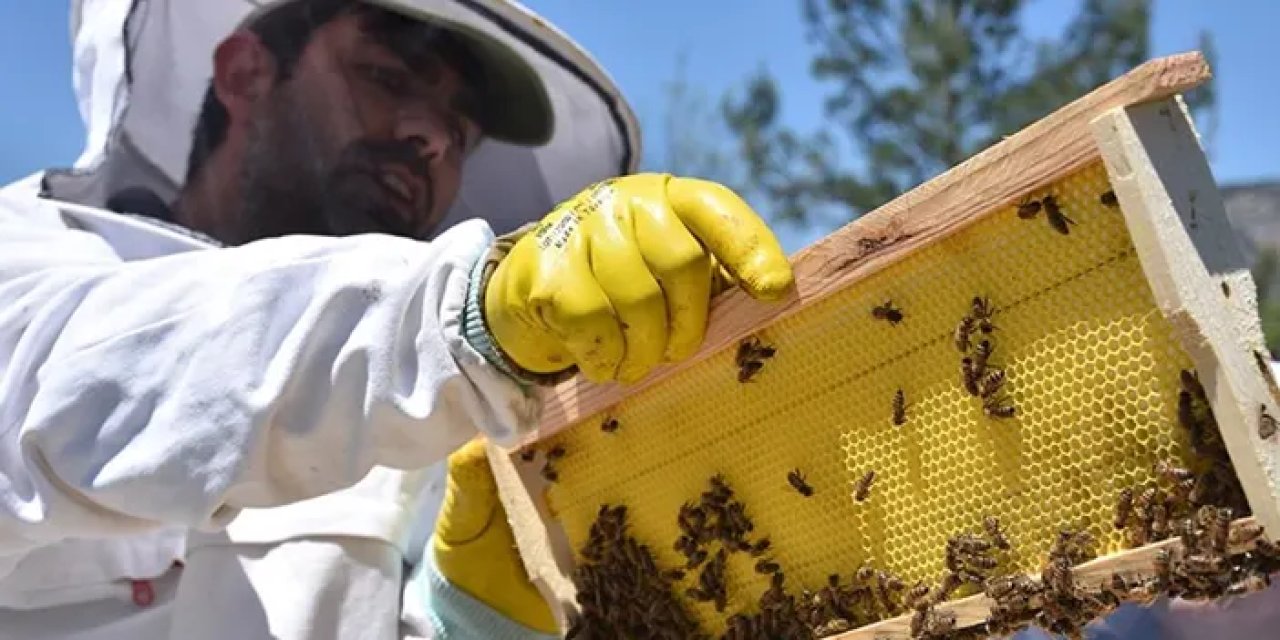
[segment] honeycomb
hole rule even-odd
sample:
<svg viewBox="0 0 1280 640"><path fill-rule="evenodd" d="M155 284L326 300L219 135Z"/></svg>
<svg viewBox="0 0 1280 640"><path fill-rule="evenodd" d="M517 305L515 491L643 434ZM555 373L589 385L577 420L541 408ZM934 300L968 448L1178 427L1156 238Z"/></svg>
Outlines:
<svg viewBox="0 0 1280 640"><path fill-rule="evenodd" d="M1084 526L1095 536L1099 555L1121 550L1126 541L1111 525L1118 490L1153 479L1156 460L1193 461L1176 419L1179 370L1192 366L1153 299L1119 210L1099 205L1098 196L1109 188L1105 170L1097 163L1032 196L1054 195L1073 223L1067 236L1050 227L1043 212L1030 221L1005 208L757 334L778 350L752 383L738 383L733 347L552 438L569 452L557 465L561 479L546 492L548 507L578 549L601 503L627 504L633 535L652 547L661 567L682 566L683 558L671 546L679 535L675 517L682 502L696 501L713 473L724 474L755 523L754 537L768 534L791 587L819 588L833 571L846 576L866 561L912 582L941 579L945 539L961 531L980 532L984 515L996 515L1014 546L999 571L1037 571L1058 529ZM953 331L975 295L985 295L998 309L991 361L1007 370L1005 390L1019 412L1013 419L989 419L962 385ZM748 554L731 554L728 575L729 607L719 615L710 604L686 603L709 631L722 632L726 615L753 610L768 580L754 573ZM871 318L871 308L888 300L903 311L905 319L897 325ZM852 500L853 484L869 469L877 475L868 500ZM787 484L787 472L799 468L816 492L806 499ZM907 423L892 425L892 397L899 388L906 394ZM607 416L622 425L612 434L598 428ZM693 571L680 587L697 582Z"/></svg>

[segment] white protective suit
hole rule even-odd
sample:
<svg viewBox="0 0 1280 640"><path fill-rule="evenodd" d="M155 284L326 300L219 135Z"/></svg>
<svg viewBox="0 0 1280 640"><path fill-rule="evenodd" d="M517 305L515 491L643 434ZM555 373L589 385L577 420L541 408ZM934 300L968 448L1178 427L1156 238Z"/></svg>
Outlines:
<svg viewBox="0 0 1280 640"><path fill-rule="evenodd" d="M557 125L552 141L534 150L486 141L467 162L461 192L441 235L428 244L389 236L272 239L230 249L146 219L100 209L118 189L143 185L169 202L178 191L195 117L211 71L211 50L259 3L246 0L72 0L75 87L89 136L74 169L45 171L0 190L0 639L389 638L420 633L424 614L412 597L400 604L406 566L417 565L443 490L443 457L478 432L506 442L534 423L539 404L484 361L459 333L469 267L494 236L539 216L592 181L635 170L640 144L634 116L607 75L568 38L519 5L498 0L381 0L406 11L428 11L482 29L522 53L546 83Z"/></svg>

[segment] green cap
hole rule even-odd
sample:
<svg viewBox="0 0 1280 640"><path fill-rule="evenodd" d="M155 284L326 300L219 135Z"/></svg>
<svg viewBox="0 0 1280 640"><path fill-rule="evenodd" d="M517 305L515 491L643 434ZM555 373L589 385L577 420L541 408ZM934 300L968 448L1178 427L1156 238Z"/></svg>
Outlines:
<svg viewBox="0 0 1280 640"><path fill-rule="evenodd" d="M459 2L435 0L361 0L368 3L442 29L454 36L476 63L482 76L477 84L479 102L473 115L486 137L515 145L538 146L550 141L554 130L554 115L544 82L528 61L511 46L473 24L482 18L473 15ZM283 4L305 0L277 0L266 2L247 17L242 24L250 24Z"/></svg>

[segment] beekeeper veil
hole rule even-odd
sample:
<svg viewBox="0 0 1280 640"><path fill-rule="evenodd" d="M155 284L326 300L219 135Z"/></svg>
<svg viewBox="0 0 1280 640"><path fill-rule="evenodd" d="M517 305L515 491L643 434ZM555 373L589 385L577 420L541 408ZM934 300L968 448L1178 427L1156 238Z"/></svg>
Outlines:
<svg viewBox="0 0 1280 640"><path fill-rule="evenodd" d="M637 170L640 136L634 115L605 71L569 38L517 3L500 0L367 0L389 10L454 34L485 78L484 103L475 118L489 133L464 161L460 188L439 229L468 218L485 218L499 234L534 219L593 181ZM73 168L45 172L43 187L48 197L91 206L105 206L119 194L143 189L167 204L175 201L186 177L195 126L212 75L214 49L229 33L290 0L72 0L71 28L75 90L89 138Z"/></svg>

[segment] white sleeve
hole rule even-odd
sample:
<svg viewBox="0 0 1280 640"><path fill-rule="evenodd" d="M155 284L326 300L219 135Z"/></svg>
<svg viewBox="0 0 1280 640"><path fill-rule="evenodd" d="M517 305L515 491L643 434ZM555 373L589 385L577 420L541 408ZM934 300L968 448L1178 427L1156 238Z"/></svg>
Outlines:
<svg viewBox="0 0 1280 640"><path fill-rule="evenodd" d="M66 537L96 537L170 525L204 528L223 524L238 508L274 506L322 494L357 482L375 465L418 469L439 460L480 431L500 442L509 442L536 423L539 405L466 343L460 326L471 266L494 239L490 228L480 220L459 224L430 244L378 234L344 238L292 237L126 262L97 235L33 221L12 201L0 200L0 557Z"/></svg>
<svg viewBox="0 0 1280 640"><path fill-rule="evenodd" d="M274 640L400 640L404 561L396 547L381 540L342 536L316 536L289 539L269 544L238 544L225 539L190 551L186 557L172 611L171 640L220 640L228 638L270 638Z"/></svg>

